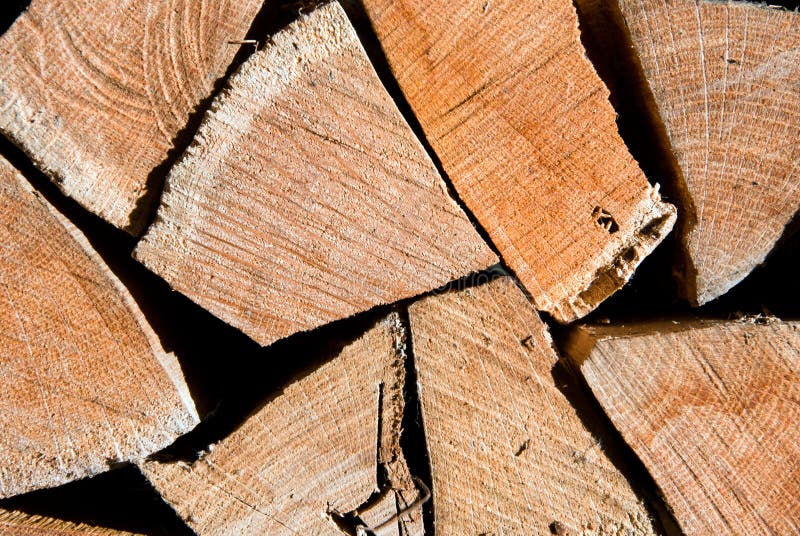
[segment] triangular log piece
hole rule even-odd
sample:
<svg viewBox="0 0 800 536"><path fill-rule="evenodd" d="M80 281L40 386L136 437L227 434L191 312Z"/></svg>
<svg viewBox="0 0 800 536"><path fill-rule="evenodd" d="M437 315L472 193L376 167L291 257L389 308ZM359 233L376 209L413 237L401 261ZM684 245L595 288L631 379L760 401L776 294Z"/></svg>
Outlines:
<svg viewBox="0 0 800 536"><path fill-rule="evenodd" d="M500 254L531 294L535 306L565 323L587 314L628 280L638 263L662 240L675 221L674 206L662 203L656 189L650 186L619 136L607 90L588 61L580 41L575 10L569 0L506 1L502 0L363 0L398 83L461 198L490 235Z"/></svg>
<svg viewBox="0 0 800 536"><path fill-rule="evenodd" d="M505 277L481 286L426 298L410 306L411 331L425 434L431 460L433 503L437 531L447 534L654 534L654 529L647 510L606 455L602 447L582 423L575 410L555 384L552 370L558 359L546 327L512 279Z"/></svg>
<svg viewBox="0 0 800 536"><path fill-rule="evenodd" d="M0 536L70 536L74 535L89 536L135 536L134 533L61 520L44 516L28 514L24 512L0 509Z"/></svg>
<svg viewBox="0 0 800 536"><path fill-rule="evenodd" d="M398 317L393 314L377 324L358 339L345 346L334 358L289 385L244 422L238 430L214 446L208 454L189 465L182 462L145 462L141 469L164 498L198 535L325 534L344 534L336 523L357 523L360 512L390 511L390 517L416 499L416 492L399 445L400 428L404 405L403 392L405 352L405 338ZM417 511L413 517L404 516L393 533L403 536L422 534L421 519ZM385 508L388 495L390 508Z"/></svg>
<svg viewBox="0 0 800 536"><path fill-rule="evenodd" d="M340 5L332 2L304 16L273 37L270 43L243 65L213 104L193 144L169 176L157 218L138 247L135 257L168 281L172 287L264 345L294 333L310 329L376 306L422 293L498 261L446 190L433 164L384 89Z"/></svg>
<svg viewBox="0 0 800 536"><path fill-rule="evenodd" d="M139 459L167 446L179 435L193 428L198 419L178 363L172 354L166 354L125 287L112 274L81 233L39 196L8 162L0 160L0 385L0 498L36 489L55 486L104 471L117 462Z"/></svg>
<svg viewBox="0 0 800 536"><path fill-rule="evenodd" d="M612 327L583 327L576 330L567 346L567 352L577 364L606 413L647 467L686 534L800 534L800 347L800 324L776 321L763 324L748 322L674 322Z"/></svg>
<svg viewBox="0 0 800 536"><path fill-rule="evenodd" d="M749 274L769 253L800 206L800 80L800 14L745 2L715 2L696 0L620 0L620 7L647 82L652 92L651 109L663 122L666 136L665 145L671 147L680 173L675 179L683 199L681 238L685 254L681 267L685 296L699 306L725 293Z"/></svg>
<svg viewBox="0 0 800 536"><path fill-rule="evenodd" d="M0 131L21 147L62 190L92 212L135 235L141 233L161 189L153 172L167 157L177 136L198 104L210 95L216 81L224 74L239 47L227 42L244 38L263 0L179 0L168 2L101 0L34 0L0 40Z"/></svg>

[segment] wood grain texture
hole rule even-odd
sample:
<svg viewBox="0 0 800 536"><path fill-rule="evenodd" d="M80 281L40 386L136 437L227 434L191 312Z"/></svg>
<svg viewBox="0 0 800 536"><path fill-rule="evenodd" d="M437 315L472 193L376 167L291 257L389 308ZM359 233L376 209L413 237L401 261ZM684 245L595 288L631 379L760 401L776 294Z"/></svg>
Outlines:
<svg viewBox="0 0 800 536"><path fill-rule="evenodd" d="M216 445L210 453L192 464L148 462L142 465L143 472L165 499L198 535L342 534L328 514L357 513L363 507L375 514L368 502L373 492L379 491L378 499L389 497L395 514L399 505L415 500L414 484L396 475L407 472L399 445L400 419L403 412L404 336L397 315L391 315L341 350L337 356L288 386L253 415L234 433ZM409 535L422 534L418 515L413 519L406 517L388 534ZM378 482L379 464L386 470L388 482Z"/></svg>
<svg viewBox="0 0 800 536"><path fill-rule="evenodd" d="M126 289L103 263L80 232L43 200L5 160L0 159L0 384L0 498L56 485L105 471L109 464L141 458L170 444L179 435L194 427L198 419L176 358L165 352Z"/></svg>
<svg viewBox="0 0 800 536"><path fill-rule="evenodd" d="M703 304L725 293L750 273L767 256L800 206L800 146L795 142L800 136L800 14L742 2L709 2L697 0L620 0L619 4L652 94L652 112L659 114L680 171L677 182L685 199L681 233L685 254L685 293L696 304Z"/></svg>
<svg viewBox="0 0 800 536"><path fill-rule="evenodd" d="M800 324L775 322L764 325L737 322L719 323L683 322L601 328L584 326L575 332L566 350L576 362L605 411L653 476L683 530L688 534L790 535L800 532L800 348Z"/></svg>
<svg viewBox="0 0 800 536"><path fill-rule="evenodd" d="M587 60L579 38L575 11L569 0L472 0L458 3L444 0L363 0L396 79L461 198L490 235L504 260L525 285L538 309L549 312L560 321L571 321L588 313L626 282L640 261L662 240L674 224L674 208L664 203L648 183L619 136L606 89Z"/></svg>
<svg viewBox="0 0 800 536"><path fill-rule="evenodd" d="M263 345L376 306L422 293L498 261L451 198L434 166L382 86L341 7L334 2L314 10L274 36L270 44L244 64L215 102L200 128L196 140L170 174L157 218L135 251L136 258L167 280L171 286Z"/></svg>
<svg viewBox="0 0 800 536"><path fill-rule="evenodd" d="M151 215L148 210L157 199L161 185L148 178L154 168L166 159L174 140L196 106L211 93L214 84L225 72L239 47L227 45L228 40L242 39L263 2L259 0L129 0L123 1L35 0L0 39L0 131L19 145L62 190L92 212L133 234L139 234Z"/></svg>
<svg viewBox="0 0 800 536"><path fill-rule="evenodd" d="M433 503L437 534L551 534L551 527L560 525L570 534L651 534L655 532L644 506L580 420L573 407L556 386L551 371L558 360L547 329L514 281L507 277L470 289L428 297L410 306L411 329L424 426L433 476Z"/></svg>
<svg viewBox="0 0 800 536"><path fill-rule="evenodd" d="M133 533L79 523L75 523L58 519L37 515L33 515L18 511L0 509L0 536L69 536L76 535L99 536L135 536Z"/></svg>

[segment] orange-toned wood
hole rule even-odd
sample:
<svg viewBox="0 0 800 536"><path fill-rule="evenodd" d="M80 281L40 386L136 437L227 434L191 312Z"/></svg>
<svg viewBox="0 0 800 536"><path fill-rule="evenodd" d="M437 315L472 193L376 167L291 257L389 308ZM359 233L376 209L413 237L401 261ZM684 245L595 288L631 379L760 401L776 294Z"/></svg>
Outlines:
<svg viewBox="0 0 800 536"><path fill-rule="evenodd" d="M456 2L445 0L363 0L365 6L396 79L460 197L490 235L501 255L529 291L537 308L549 312L560 321L571 321L588 313L627 281L637 265L663 238L673 225L675 213L648 183L619 136L606 89L591 66L580 43L576 13L570 0L475 0Z"/></svg>
<svg viewBox="0 0 800 536"><path fill-rule="evenodd" d="M796 534L800 529L800 341L800 324L776 321L763 325L747 322L665 322L640 325L578 328L567 347L567 352L577 364L606 413L647 467L686 534Z"/></svg>
<svg viewBox="0 0 800 536"><path fill-rule="evenodd" d="M112 274L81 233L39 196L9 163L0 158L0 385L0 498L56 485L105 471L111 463L140 459L168 445L179 435L193 428L198 419L178 362L172 354L166 354L125 287Z"/></svg>
<svg viewBox="0 0 800 536"><path fill-rule="evenodd" d="M558 534L654 534L654 528L647 512L627 482L606 455L600 442L585 428L574 407L555 384L552 370L558 359L546 327L513 280L506 277L474 288L427 297L410 306L410 322L424 427L433 478L433 503L436 529L443 534Z"/></svg>

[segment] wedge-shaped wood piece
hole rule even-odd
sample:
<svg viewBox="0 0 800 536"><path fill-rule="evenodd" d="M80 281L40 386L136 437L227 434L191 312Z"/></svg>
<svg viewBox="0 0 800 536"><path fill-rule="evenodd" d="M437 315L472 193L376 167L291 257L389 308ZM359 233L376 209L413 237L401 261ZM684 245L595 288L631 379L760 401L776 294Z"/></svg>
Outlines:
<svg viewBox="0 0 800 536"><path fill-rule="evenodd" d="M34 192L26 181L4 160L0 158L0 385L0 498L40 488L55 486L107 470L109 463L139 459L166 446L197 423L197 415L176 358L164 352L127 290L113 275L80 232Z"/></svg>
<svg viewBox="0 0 800 536"><path fill-rule="evenodd" d="M682 269L686 296L696 304L703 304L725 293L750 273L769 253L800 206L800 145L796 142L800 135L800 14L745 2L711 2L695 0L620 0L619 4L652 94L651 109L663 122L667 139L681 176L675 178L684 198L681 228L685 257Z"/></svg>
<svg viewBox="0 0 800 536"><path fill-rule="evenodd" d="M626 282L638 264L674 225L674 207L661 202L657 191L650 186L617 133L615 114L607 99L608 93L585 56L578 34L576 13L570 0L497 1L473 0L457 3L446 0L363 0L395 76L461 198L490 235L501 255L531 294L537 308L547 311L560 321L571 321L586 314Z"/></svg>
<svg viewBox="0 0 800 536"><path fill-rule="evenodd" d="M471 289L428 297L410 306L411 329L424 428L430 456L436 529L445 534L546 534L564 531L569 534L653 534L653 526L645 508L555 384L551 371L558 360L546 327L515 283L506 277Z"/></svg>
<svg viewBox="0 0 800 536"><path fill-rule="evenodd" d="M381 84L341 7L333 2L306 15L275 36L269 45L243 65L217 100L201 126L195 142L170 174L157 218L136 250L136 257L182 293L263 345L353 314L436 288L458 277L489 266L497 260L451 198L435 168Z"/></svg>
<svg viewBox="0 0 800 536"><path fill-rule="evenodd" d="M800 530L800 346L800 324L775 322L764 325L738 322L718 323L663 323L632 326L578 328L567 346L569 355L577 363L600 404L651 473L686 534L797 534Z"/></svg>
<svg viewBox="0 0 800 536"><path fill-rule="evenodd" d="M106 528L71 522L49 517L29 514L19 511L0 509L0 535L5 536L66 536L75 535L98 536L134 536L133 533Z"/></svg>
<svg viewBox="0 0 800 536"><path fill-rule="evenodd" d="M210 95L215 82L224 74L238 48L226 42L244 37L263 0L212 0L205 2L179 0L168 2L99 0L88 2L73 0L35 0L0 39L0 131L21 147L65 193L96 214L133 234L139 234L152 214L148 213L161 191L154 169L166 159L175 139L198 104Z"/></svg>
<svg viewBox="0 0 800 536"><path fill-rule="evenodd" d="M165 499L198 535L325 534L343 534L334 521L348 514L359 515L363 509L375 516L376 510L387 512L390 517L416 498L415 485L408 472L399 443L401 419L403 414L404 335L396 315L391 315L342 349L335 357L285 388L253 415L234 433L214 446L210 453L191 464L147 462L142 465L143 472ZM413 519L405 515L389 534L421 534L422 527L418 512ZM389 481L377 482L378 473L386 473Z"/></svg>

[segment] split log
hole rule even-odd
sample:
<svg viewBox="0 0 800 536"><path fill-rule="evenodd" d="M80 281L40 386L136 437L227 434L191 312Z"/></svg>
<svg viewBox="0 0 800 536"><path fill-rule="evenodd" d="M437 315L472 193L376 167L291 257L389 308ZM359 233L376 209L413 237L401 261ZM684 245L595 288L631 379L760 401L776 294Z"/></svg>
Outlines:
<svg viewBox="0 0 800 536"><path fill-rule="evenodd" d="M575 10L569 0L541 0L529 1L475 0L454 3L448 0L363 0L398 83L462 200L485 228L504 259L530 293L537 308L548 312L563 323L586 315L627 281L639 262L662 240L675 221L674 207L661 202L658 193L648 183L619 136L605 86L593 70L580 43Z"/></svg>
<svg viewBox="0 0 800 536"><path fill-rule="evenodd" d="M0 377L3 386L0 403L0 498L40 488L55 486L107 470L109 464L141 458L169 445L176 437L192 428L199 421L178 363L172 354L166 354L125 287L116 279L81 233L35 192L5 160L0 160Z"/></svg>
<svg viewBox="0 0 800 536"><path fill-rule="evenodd" d="M263 344L384 304L422 293L498 261L453 200L449 198L441 177L381 84L341 7L333 2L304 16L279 33L232 77L203 122L193 145L169 175L156 220L135 251L135 257L195 302Z"/></svg>
<svg viewBox="0 0 800 536"><path fill-rule="evenodd" d="M43 516L28 514L24 512L0 509L0 535L17 536L68 536L72 535L93 536L135 536L133 533L79 523L75 523L58 519Z"/></svg>
<svg viewBox="0 0 800 536"><path fill-rule="evenodd" d="M747 276L767 256L800 206L800 146L795 142L800 136L800 14L743 2L714 2L699 0L619 0L619 6L647 82L641 90L648 95L649 106L662 130L663 143L675 157L679 175L674 178L683 198L681 240L685 252L682 269L685 296L699 306L723 294Z"/></svg>
<svg viewBox="0 0 800 536"><path fill-rule="evenodd" d="M167 158L174 142L197 105L211 94L214 84L225 72L239 47L228 45L228 41L243 38L263 1L259 0L197 2L190 0L166 2L99 0L88 2L73 0L35 0L0 39L0 131L21 147L62 190L92 212L133 234L139 234L151 216L148 211L157 200L160 188L152 171Z"/></svg>
<svg viewBox="0 0 800 536"><path fill-rule="evenodd" d="M347 345L332 359L288 386L253 415L234 433L214 446L208 454L189 465L182 462L164 463L155 461L142 464L143 472L165 499L198 535L283 534L342 534L335 521L367 511L374 516L377 510L394 515L416 498L415 488L399 445L400 428L404 405L403 392L405 349L405 335L396 315L390 315L355 341ZM423 534L421 520L418 511L412 516L403 516L388 534L409 535Z"/></svg>
<svg viewBox="0 0 800 536"><path fill-rule="evenodd" d="M664 322L632 326L578 328L566 349L610 418L650 471L686 534L796 534L800 529L800 341L800 324L775 322L764 325L738 322Z"/></svg>
<svg viewBox="0 0 800 536"><path fill-rule="evenodd" d="M436 529L446 534L645 534L655 533L648 513L621 473L610 462L599 443L584 426L572 405L553 383L552 370L558 359L547 329L514 281L506 277L481 286L426 298L410 306L410 322L424 428L430 456Z"/></svg>

